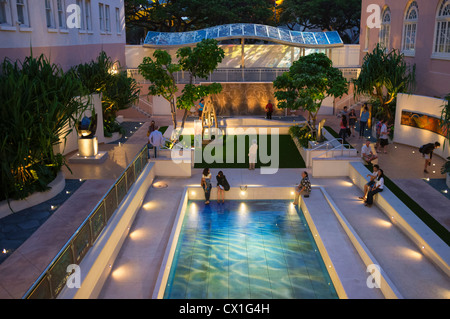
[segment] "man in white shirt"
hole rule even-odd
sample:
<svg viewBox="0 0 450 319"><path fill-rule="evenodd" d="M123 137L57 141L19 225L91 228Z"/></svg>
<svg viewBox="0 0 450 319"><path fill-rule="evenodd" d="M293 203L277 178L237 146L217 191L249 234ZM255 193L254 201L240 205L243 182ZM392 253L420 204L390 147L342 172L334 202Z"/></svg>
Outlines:
<svg viewBox="0 0 450 319"><path fill-rule="evenodd" d="M366 140L365 145L362 146L361 152L361 156L366 162L370 164L373 160L377 159L377 157L375 154L374 155L370 146L370 141L368 140Z"/></svg>
<svg viewBox="0 0 450 319"><path fill-rule="evenodd" d="M249 159L249 170L253 170L255 169L255 165L257 161L257 152L258 148L257 141L255 140L253 140L252 144L249 149L249 155L248 153Z"/></svg>
<svg viewBox="0 0 450 319"><path fill-rule="evenodd" d="M157 150L159 150L162 145L163 147L165 140L165 139L160 131L159 131L157 126L156 125L154 131L150 134L148 142L149 144L149 146L153 146L154 152L154 156L156 159L157 155Z"/></svg>

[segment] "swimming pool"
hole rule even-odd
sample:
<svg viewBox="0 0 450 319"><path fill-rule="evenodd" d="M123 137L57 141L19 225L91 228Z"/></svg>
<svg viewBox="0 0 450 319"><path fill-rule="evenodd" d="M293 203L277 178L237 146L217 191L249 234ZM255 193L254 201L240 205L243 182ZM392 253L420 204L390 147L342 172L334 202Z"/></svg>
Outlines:
<svg viewBox="0 0 450 319"><path fill-rule="evenodd" d="M203 201L189 200L187 206L164 293L164 299L218 299L233 298L237 299L296 298L307 298L334 299L338 298L337 294L302 212L297 210L288 200L231 200L221 204L213 202L206 206Z"/></svg>

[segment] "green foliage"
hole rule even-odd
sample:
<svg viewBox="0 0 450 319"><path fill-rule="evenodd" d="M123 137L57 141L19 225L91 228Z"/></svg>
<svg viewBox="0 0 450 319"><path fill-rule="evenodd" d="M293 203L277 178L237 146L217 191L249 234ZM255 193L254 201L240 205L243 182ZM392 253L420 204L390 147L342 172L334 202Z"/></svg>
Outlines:
<svg viewBox="0 0 450 319"><path fill-rule="evenodd" d="M386 117L390 124L394 121L393 115L395 111L395 104L393 110L391 104L396 98L398 93L408 93L413 91L415 84L415 64L411 67L405 62L404 55L395 49L388 52L378 44L373 51L364 56L360 74L358 79L354 80L355 88L355 94L367 94L379 101L379 104L382 110L381 117Z"/></svg>
<svg viewBox="0 0 450 319"><path fill-rule="evenodd" d="M153 55L153 59L150 57L144 57L143 61L138 68L140 73L143 77L151 82L149 89L149 95L154 95L161 96L170 103L174 129L177 129L176 116L176 109L184 109L185 113L182 124L183 128L187 112L194 104L194 102L208 95L218 93L222 90L222 86L218 83L213 83L206 85L194 85L194 78L208 78L210 73L215 70L224 57L224 51L218 47L216 39L204 39L193 48L184 47L177 50L176 55L179 60L178 64L172 63L172 59L169 53L163 50L156 50ZM178 96L175 103L175 95L178 90L174 77L174 73L182 70L187 72L190 79L189 83L185 85L180 96Z"/></svg>
<svg viewBox="0 0 450 319"><path fill-rule="evenodd" d="M248 0L244 1L238 0L176 0L159 1L137 0L125 1L125 15L127 30L127 38L138 30L147 30L167 32L181 32L201 29L218 25L233 23L250 23L269 24L273 16L273 2L266 0ZM137 45L139 38L137 37L131 40Z"/></svg>
<svg viewBox="0 0 450 319"><path fill-rule="evenodd" d="M314 139L310 129L307 125L294 125L289 128L289 132L293 137L298 139L299 142L302 147L307 148L308 146L309 141L315 140Z"/></svg>
<svg viewBox="0 0 450 319"><path fill-rule="evenodd" d="M336 98L341 96L348 92L348 82L343 76L340 70L332 66L332 62L324 53L315 53L300 58L292 64L289 70L282 75L277 77L273 83L275 90L275 96L278 101L278 108L303 109L309 113L309 117L313 122L312 127L315 128L315 124L318 112L324 99L329 95Z"/></svg>
<svg viewBox="0 0 450 319"><path fill-rule="evenodd" d="M300 1L296 0L284 0L279 7L281 8L280 22L293 29L297 24L305 29L316 29L333 31L337 31L340 35L345 43L356 43L359 36L361 8L361 0L304 0Z"/></svg>
<svg viewBox="0 0 450 319"><path fill-rule="evenodd" d="M70 72L76 75L81 81L89 93L102 93L103 124L104 128L105 136L110 136L115 132L123 132L120 127L120 124L115 121L116 115L118 110L129 108L131 104L139 99L140 89L135 79L128 77L126 71L120 71L120 66L118 62L114 62L104 51L101 51L98 57L94 60L88 63L80 64L71 68Z"/></svg>
<svg viewBox="0 0 450 319"><path fill-rule="evenodd" d="M48 190L48 185L56 176L62 165L66 165L63 155L54 152L56 148L60 143L60 137L63 141L71 131L77 115L85 110L89 101L82 101L77 97L86 94L85 89L77 77L71 72L64 73L61 68L49 62L42 54L39 58L27 57L21 62L12 62L6 59L1 63L0 76L0 99L2 103L0 110L0 148L1 168L0 199L23 199L33 192Z"/></svg>

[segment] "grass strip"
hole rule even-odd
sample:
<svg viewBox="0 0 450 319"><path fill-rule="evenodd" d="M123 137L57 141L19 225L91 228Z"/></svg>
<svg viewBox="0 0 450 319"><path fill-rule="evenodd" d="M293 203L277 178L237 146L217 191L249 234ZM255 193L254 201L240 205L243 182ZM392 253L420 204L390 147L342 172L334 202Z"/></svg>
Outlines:
<svg viewBox="0 0 450 319"><path fill-rule="evenodd" d="M390 179L385 175L384 179L386 187L391 191L419 218L438 236L448 245L450 245L450 232L427 212L409 196L399 187ZM373 170L373 165L365 165L372 173Z"/></svg>
<svg viewBox="0 0 450 319"><path fill-rule="evenodd" d="M250 145L249 136L245 136L245 150L238 149L238 136L233 134L234 142L234 159L232 163L226 163L227 140L232 136L222 136L223 140L223 147L218 151L223 151L223 163L206 163L204 159L203 159L202 163L195 163L195 168L248 168L249 164L248 159L248 152ZM278 152L277 157L278 155L279 163L278 168L305 168L306 165L290 135L279 135L279 149L274 149L274 152ZM267 155L270 159L276 155L273 154L268 154L272 151L271 144L272 140L269 135L267 138ZM259 155L254 168L269 167L271 163L262 163ZM241 163L238 162L238 152L244 152L245 162ZM206 145L202 145L203 155ZM211 153L214 157L215 153L215 149L214 148ZM256 137L259 146L259 134Z"/></svg>

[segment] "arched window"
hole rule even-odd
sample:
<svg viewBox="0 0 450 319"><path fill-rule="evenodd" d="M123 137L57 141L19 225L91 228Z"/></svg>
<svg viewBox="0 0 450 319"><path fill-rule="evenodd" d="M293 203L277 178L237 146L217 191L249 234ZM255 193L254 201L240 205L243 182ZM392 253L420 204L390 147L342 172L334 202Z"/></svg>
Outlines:
<svg viewBox="0 0 450 319"><path fill-rule="evenodd" d="M382 20L380 32L379 41L380 45L387 50L389 50L390 27L391 17L391 13L389 7L387 7L383 10L382 15Z"/></svg>
<svg viewBox="0 0 450 319"><path fill-rule="evenodd" d="M412 1L408 7L406 13L404 20L403 35L403 39L402 50L410 54L414 54L415 48L416 39L417 27L419 12L418 6L416 1Z"/></svg>
<svg viewBox="0 0 450 319"><path fill-rule="evenodd" d="M450 0L443 0L438 7L436 19L436 29L434 51L434 55L440 57L450 57Z"/></svg>

